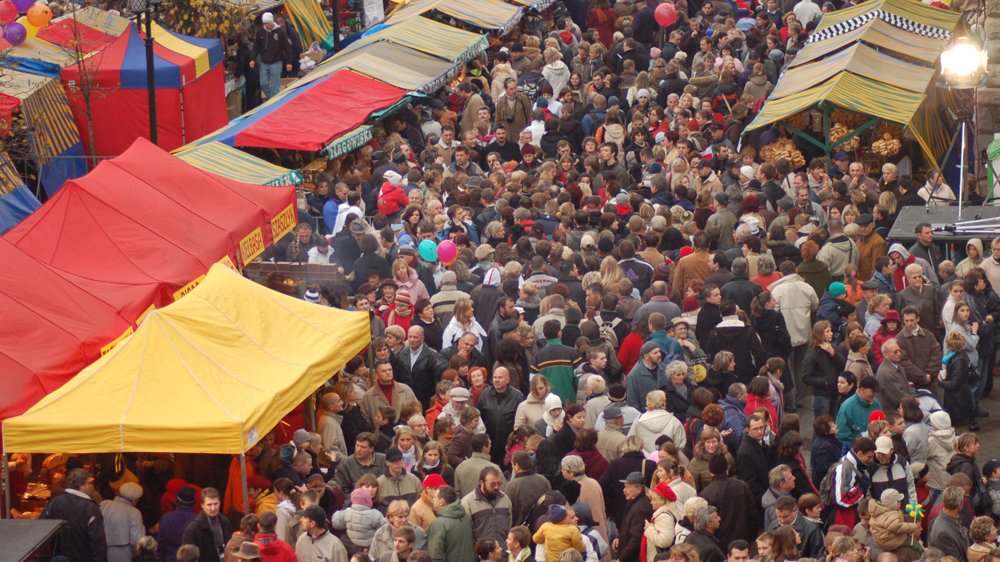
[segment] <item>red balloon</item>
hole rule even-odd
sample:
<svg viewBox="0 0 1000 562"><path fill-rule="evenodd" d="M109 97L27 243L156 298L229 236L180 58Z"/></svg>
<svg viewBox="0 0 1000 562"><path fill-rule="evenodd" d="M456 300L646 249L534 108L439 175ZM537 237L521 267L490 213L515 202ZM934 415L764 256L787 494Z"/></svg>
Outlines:
<svg viewBox="0 0 1000 562"><path fill-rule="evenodd" d="M18 9L13 3L8 0L0 1L0 23L7 24L17 19L18 15Z"/></svg>
<svg viewBox="0 0 1000 562"><path fill-rule="evenodd" d="M675 6L669 2L663 2L656 7L654 14L655 20L663 27L669 27L675 23L677 16Z"/></svg>

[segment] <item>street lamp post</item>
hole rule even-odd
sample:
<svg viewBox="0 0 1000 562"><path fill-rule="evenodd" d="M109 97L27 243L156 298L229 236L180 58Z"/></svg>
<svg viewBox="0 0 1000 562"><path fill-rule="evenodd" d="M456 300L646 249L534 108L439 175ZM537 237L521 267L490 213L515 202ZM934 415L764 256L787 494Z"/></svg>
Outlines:
<svg viewBox="0 0 1000 562"><path fill-rule="evenodd" d="M970 89L975 90L982 82L986 75L987 55L985 50L968 37L962 36L955 39L941 55L941 76L949 88L957 90L964 89ZM958 205L958 221L962 220L963 201L966 193L966 167L968 122L975 108L962 108L959 116L961 141L959 188Z"/></svg>
<svg viewBox="0 0 1000 562"><path fill-rule="evenodd" d="M130 7L136 15L137 25L144 22L145 28L145 36L144 41L146 57L147 84L150 130L150 141L154 144L158 144L157 123L156 93L154 55L154 40L152 30L152 24L158 0L131 0Z"/></svg>

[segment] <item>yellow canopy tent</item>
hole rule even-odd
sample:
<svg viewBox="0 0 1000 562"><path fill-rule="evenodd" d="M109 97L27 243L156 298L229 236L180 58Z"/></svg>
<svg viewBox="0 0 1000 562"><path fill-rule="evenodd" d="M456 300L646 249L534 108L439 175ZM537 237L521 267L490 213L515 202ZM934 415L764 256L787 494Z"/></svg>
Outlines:
<svg viewBox="0 0 1000 562"><path fill-rule="evenodd" d="M938 9L913 0L874 0L825 15L804 46L782 75L760 112L747 128L746 132L789 118L818 104L824 111L824 138L818 140L787 123L788 128L829 153L880 119L906 125L928 160L934 162L948 147L947 123L940 104L949 102L938 94L934 85L935 63L961 21L959 14ZM869 121L835 143L829 143L829 111L833 106L872 117Z"/></svg>
<svg viewBox="0 0 1000 562"><path fill-rule="evenodd" d="M106 453L111 452L160 452L235 454L242 455L274 427L282 417L304 400L370 342L369 317L364 313L340 311L289 297L248 280L221 264L211 268L203 282L179 301L149 313L134 334L20 416L3 421L3 450L22 452Z"/></svg>
<svg viewBox="0 0 1000 562"><path fill-rule="evenodd" d="M393 24L418 16L427 14L434 10L474 27L495 32L502 36L514 27L523 15L522 7L506 3L499 0L409 0L400 4L386 19L386 23Z"/></svg>

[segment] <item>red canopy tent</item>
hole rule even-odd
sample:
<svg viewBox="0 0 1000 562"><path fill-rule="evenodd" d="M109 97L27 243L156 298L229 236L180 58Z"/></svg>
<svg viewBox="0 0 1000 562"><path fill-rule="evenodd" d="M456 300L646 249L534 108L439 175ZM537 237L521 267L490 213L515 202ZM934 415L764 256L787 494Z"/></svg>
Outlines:
<svg viewBox="0 0 1000 562"><path fill-rule="evenodd" d="M40 399L63 384L84 367L101 356L119 336L131 332L132 322L123 309L87 291L51 268L35 260L4 239L0 239L0 294L0 308L3 312L4 329L0 331L0 371L3 375L3 390L0 394L0 420L20 414Z"/></svg>
<svg viewBox="0 0 1000 562"><path fill-rule="evenodd" d="M61 77L86 149L97 156L115 156L124 151L134 139L149 136L147 77L144 36L131 21L117 37L72 20L63 20L44 30L43 39L66 48L81 44L83 52L94 52L81 62L62 68ZM161 147L172 150L225 125L228 120L225 103L223 53L219 39L202 39L181 35L155 25L153 30L158 140ZM86 105L81 88L88 84L92 118L88 119ZM88 122L92 123L96 147L89 147Z"/></svg>
<svg viewBox="0 0 1000 562"><path fill-rule="evenodd" d="M406 98L407 91L347 69L341 69L328 76L299 88L285 91L278 97L237 119L215 133L197 142L202 143L214 140L233 146L315 151L322 150L331 142L361 125L374 113L385 111Z"/></svg>
<svg viewBox="0 0 1000 562"><path fill-rule="evenodd" d="M138 139L122 156L102 162L87 176L71 181L35 213L4 235L0 247L0 310L5 310L5 328L0 335L0 371L13 391L0 393L0 420L21 413L101 355L101 351L136 325L150 308L164 306L194 287L214 263L227 260L232 265L248 262L296 225L295 188L243 184L193 167L143 139Z"/></svg>

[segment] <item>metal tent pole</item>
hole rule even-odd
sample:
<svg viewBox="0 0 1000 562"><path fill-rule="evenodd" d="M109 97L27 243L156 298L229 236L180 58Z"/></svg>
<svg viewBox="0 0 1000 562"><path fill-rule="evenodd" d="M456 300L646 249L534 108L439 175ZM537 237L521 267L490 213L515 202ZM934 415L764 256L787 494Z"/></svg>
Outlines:
<svg viewBox="0 0 1000 562"><path fill-rule="evenodd" d="M4 512L6 518L12 518L11 507L10 484L10 478L8 460L8 454L4 451L2 455L3 469L4 500L5 509Z"/></svg>
<svg viewBox="0 0 1000 562"><path fill-rule="evenodd" d="M249 513L248 488L248 483L245 451L240 454L241 473L242 489L242 495L244 504L244 514Z"/></svg>
<svg viewBox="0 0 1000 562"><path fill-rule="evenodd" d="M960 192L958 196L958 221L962 221L963 199L965 198L966 170L966 156L967 148L966 144L967 130L967 120L963 118L961 125L961 143L959 188Z"/></svg>

